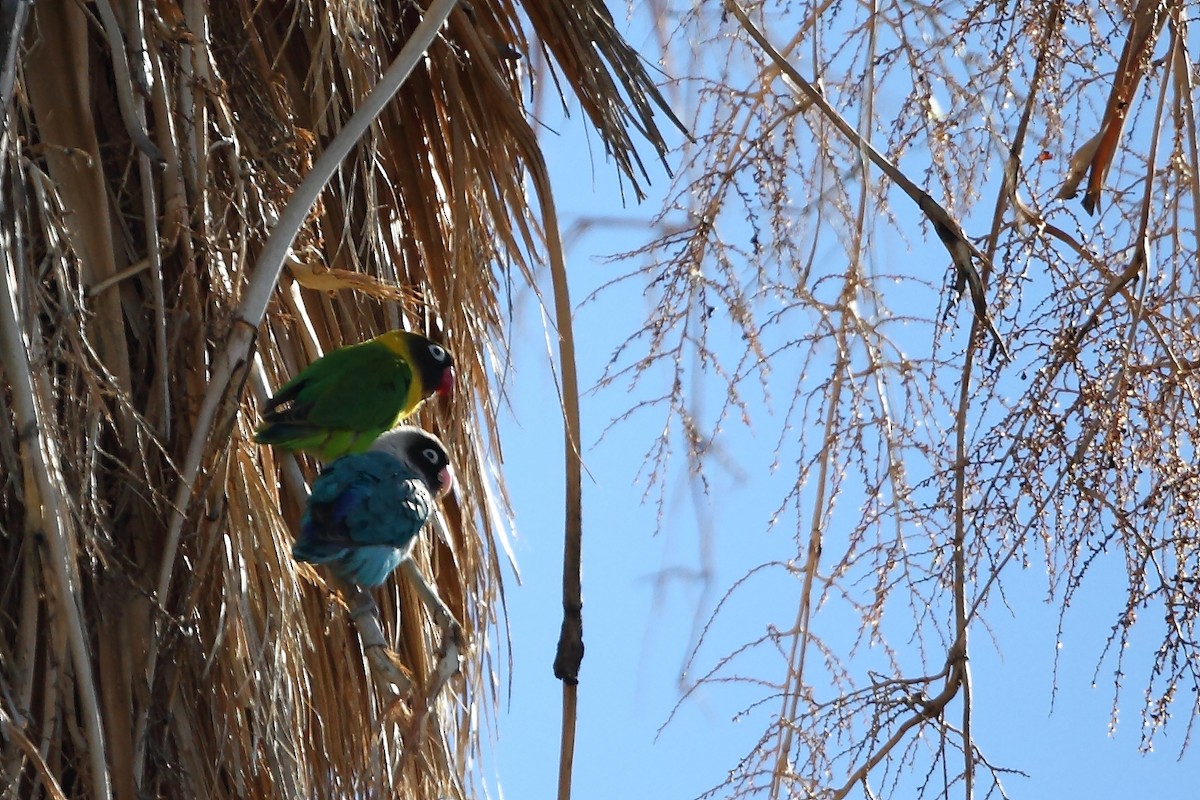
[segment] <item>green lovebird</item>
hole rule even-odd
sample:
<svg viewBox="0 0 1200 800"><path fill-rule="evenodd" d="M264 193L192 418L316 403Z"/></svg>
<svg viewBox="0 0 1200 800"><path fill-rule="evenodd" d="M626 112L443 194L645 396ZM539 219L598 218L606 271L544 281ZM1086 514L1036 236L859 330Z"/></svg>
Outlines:
<svg viewBox="0 0 1200 800"><path fill-rule="evenodd" d="M288 450L309 452L325 462L347 454L365 452L380 435L408 416L431 394L450 395L453 385L453 358L445 348L422 335L395 329L366 342L331 350L280 387L265 406L262 423L253 437L257 443L274 445Z"/></svg>

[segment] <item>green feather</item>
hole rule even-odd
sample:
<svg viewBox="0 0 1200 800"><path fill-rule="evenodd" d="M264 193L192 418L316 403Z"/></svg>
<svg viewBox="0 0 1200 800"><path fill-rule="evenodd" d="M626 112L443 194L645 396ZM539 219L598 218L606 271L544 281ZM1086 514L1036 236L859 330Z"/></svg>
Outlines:
<svg viewBox="0 0 1200 800"><path fill-rule="evenodd" d="M417 403L412 402L413 370L402 356L380 342L374 340L332 351L312 364L284 385L268 405L264 421L254 437L259 443L279 445L288 449L309 451L326 460L348 453L365 451L372 441L414 410Z"/></svg>

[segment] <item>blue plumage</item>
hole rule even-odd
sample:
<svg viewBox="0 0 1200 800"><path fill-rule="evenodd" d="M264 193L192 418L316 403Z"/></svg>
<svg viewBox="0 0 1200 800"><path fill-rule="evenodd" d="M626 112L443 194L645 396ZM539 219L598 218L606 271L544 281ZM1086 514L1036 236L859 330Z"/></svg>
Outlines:
<svg viewBox="0 0 1200 800"><path fill-rule="evenodd" d="M379 586L411 552L418 533L433 510L435 496L447 490L453 481L444 447L435 437L414 427L404 426L381 436L368 452L344 456L327 464L314 483L301 522L301 529L293 547L293 557L299 561L327 565L340 579L369 588Z"/></svg>

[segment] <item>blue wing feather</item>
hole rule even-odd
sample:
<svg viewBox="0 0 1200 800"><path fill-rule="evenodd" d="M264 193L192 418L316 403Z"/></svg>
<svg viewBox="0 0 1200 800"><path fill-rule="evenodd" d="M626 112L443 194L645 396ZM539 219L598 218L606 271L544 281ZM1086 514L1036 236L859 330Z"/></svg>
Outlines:
<svg viewBox="0 0 1200 800"><path fill-rule="evenodd" d="M410 554L416 536L432 511L433 496L418 475L403 462L384 452L368 452L342 457L328 464L315 481L301 523L300 533L293 547L293 557L300 561L327 565L342 579L368 587L378 586Z"/></svg>

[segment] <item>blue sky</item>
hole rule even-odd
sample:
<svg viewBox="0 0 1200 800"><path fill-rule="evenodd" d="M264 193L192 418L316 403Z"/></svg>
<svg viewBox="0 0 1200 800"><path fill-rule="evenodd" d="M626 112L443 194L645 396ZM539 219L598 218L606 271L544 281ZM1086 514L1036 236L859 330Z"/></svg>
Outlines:
<svg viewBox="0 0 1200 800"><path fill-rule="evenodd" d="M738 447L740 476L722 474L698 507L689 482L673 479L665 525L656 535L656 508L642 501L646 483L634 483L645 451L659 430L648 420L623 424L597 444L595 439L630 398L615 388L586 396L582 404L587 447L584 507L585 658L582 671L574 796L577 800L608 800L617 797L693 798L710 789L750 748L761 729L733 720L747 698L745 690L704 691L683 702L668 725L682 692L678 676L693 645L697 614L704 622L728 586L754 565L793 550L788 534L767 531L766 518L779 497L767 487L770 440ZM1152 790L1184 797L1194 789L1199 763L1194 751L1177 760L1180 736L1168 736L1151 755L1137 753L1141 671L1132 675L1124 697L1129 705L1114 736L1108 736L1112 671L1102 669L1093 688L1094 666L1117 607L1093 579L1068 619L1070 635L1061 655L1055 711L1051 714L1057 607L1045 604L1045 577L1035 565L1007 589L1015 613L991 615L997 648L988 644L984 630L974 632L973 668L978 738L993 762L1029 773L1031 778L1010 777L1005 784L1012 797L1130 797ZM546 409L556 389L546 367L536 308L526 296L518 320L510 417L504 422L505 478L515 507L521 584L510 581L507 593L513 652L512 698L497 720L498 740L483 769L509 798L553 797L555 793L561 690L550 669L559 630L562 532L561 426ZM644 310L635 291L617 290L582 308L576 318L584 385L595 383L611 353ZM576 299L616 268L601 264L597 256L624 248L622 231L598 230L575 243L570 259ZM780 607L775 623L785 626L795 606L797 587L766 581L741 602ZM558 186L590 182L565 134L563 144L548 151ZM704 649L708 665L724 644L731 649L769 618L758 613ZM560 193L564 223L598 212L581 192ZM609 182L597 180L597 196L617 196ZM599 213L622 214L618 205Z"/></svg>
<svg viewBox="0 0 1200 800"><path fill-rule="evenodd" d="M640 397L614 385L582 398L585 448L584 545L585 656L581 678L574 797L578 800L609 800L613 797L693 798L719 784L762 734L762 709L739 715L762 689L734 683L705 688L681 701L680 673L695 643L696 632L731 585L759 563L795 557L796 546L788 529L767 525L787 476L770 468L777 432L767 421L778 409L750 399L758 427L727 426L719 440L728 463L712 471L709 495L702 496L678 469L668 476L661 525L654 504L644 502L643 456L664 427L662 415L640 414L597 441L603 429ZM1004 787L1012 798L1192 795L1200 762L1191 750L1179 759L1183 728L1170 729L1151 754L1139 754L1140 702L1149 661L1131 659L1120 723L1111 735L1112 661L1095 668L1124 591L1114 564L1091 578L1069 612L1055 676L1057 603L1047 603L1045 569L1035 561L1025 570L1010 569L1006 586L1007 610L997 604L971 635L976 739L991 763L1030 774L1006 776ZM552 412L555 384L547 370L541 317L529 292L516 306L513 373L502 431L505 480L515 506L521 585L509 579L507 593L513 652L512 695L496 722L497 742L485 745L481 772L495 797L552 798L556 785L561 688L550 671L559 629L563 503L561 426ZM641 207L623 209L614 167L590 146L578 113L569 120L546 120L555 133L543 137L564 232L580 220L629 219L630 225L600 224L568 242L573 299L577 304L595 288L636 265L606 263L602 257L642 245L649 236L644 224L658 209L669 179L658 171L651 198ZM701 671L770 624L786 628L793 620L800 585L772 573L746 583L701 648L696 663ZM640 286L629 282L606 290L575 313L581 384L595 385L614 350L646 318L649 303ZM738 672L777 681L779 660L753 651ZM832 607L814 616L814 627L833 637L853 634ZM909 237L918 254L894 248L892 257L944 258L944 251L923 249L915 229ZM1133 643L1148 654L1155 646L1152 621Z"/></svg>

